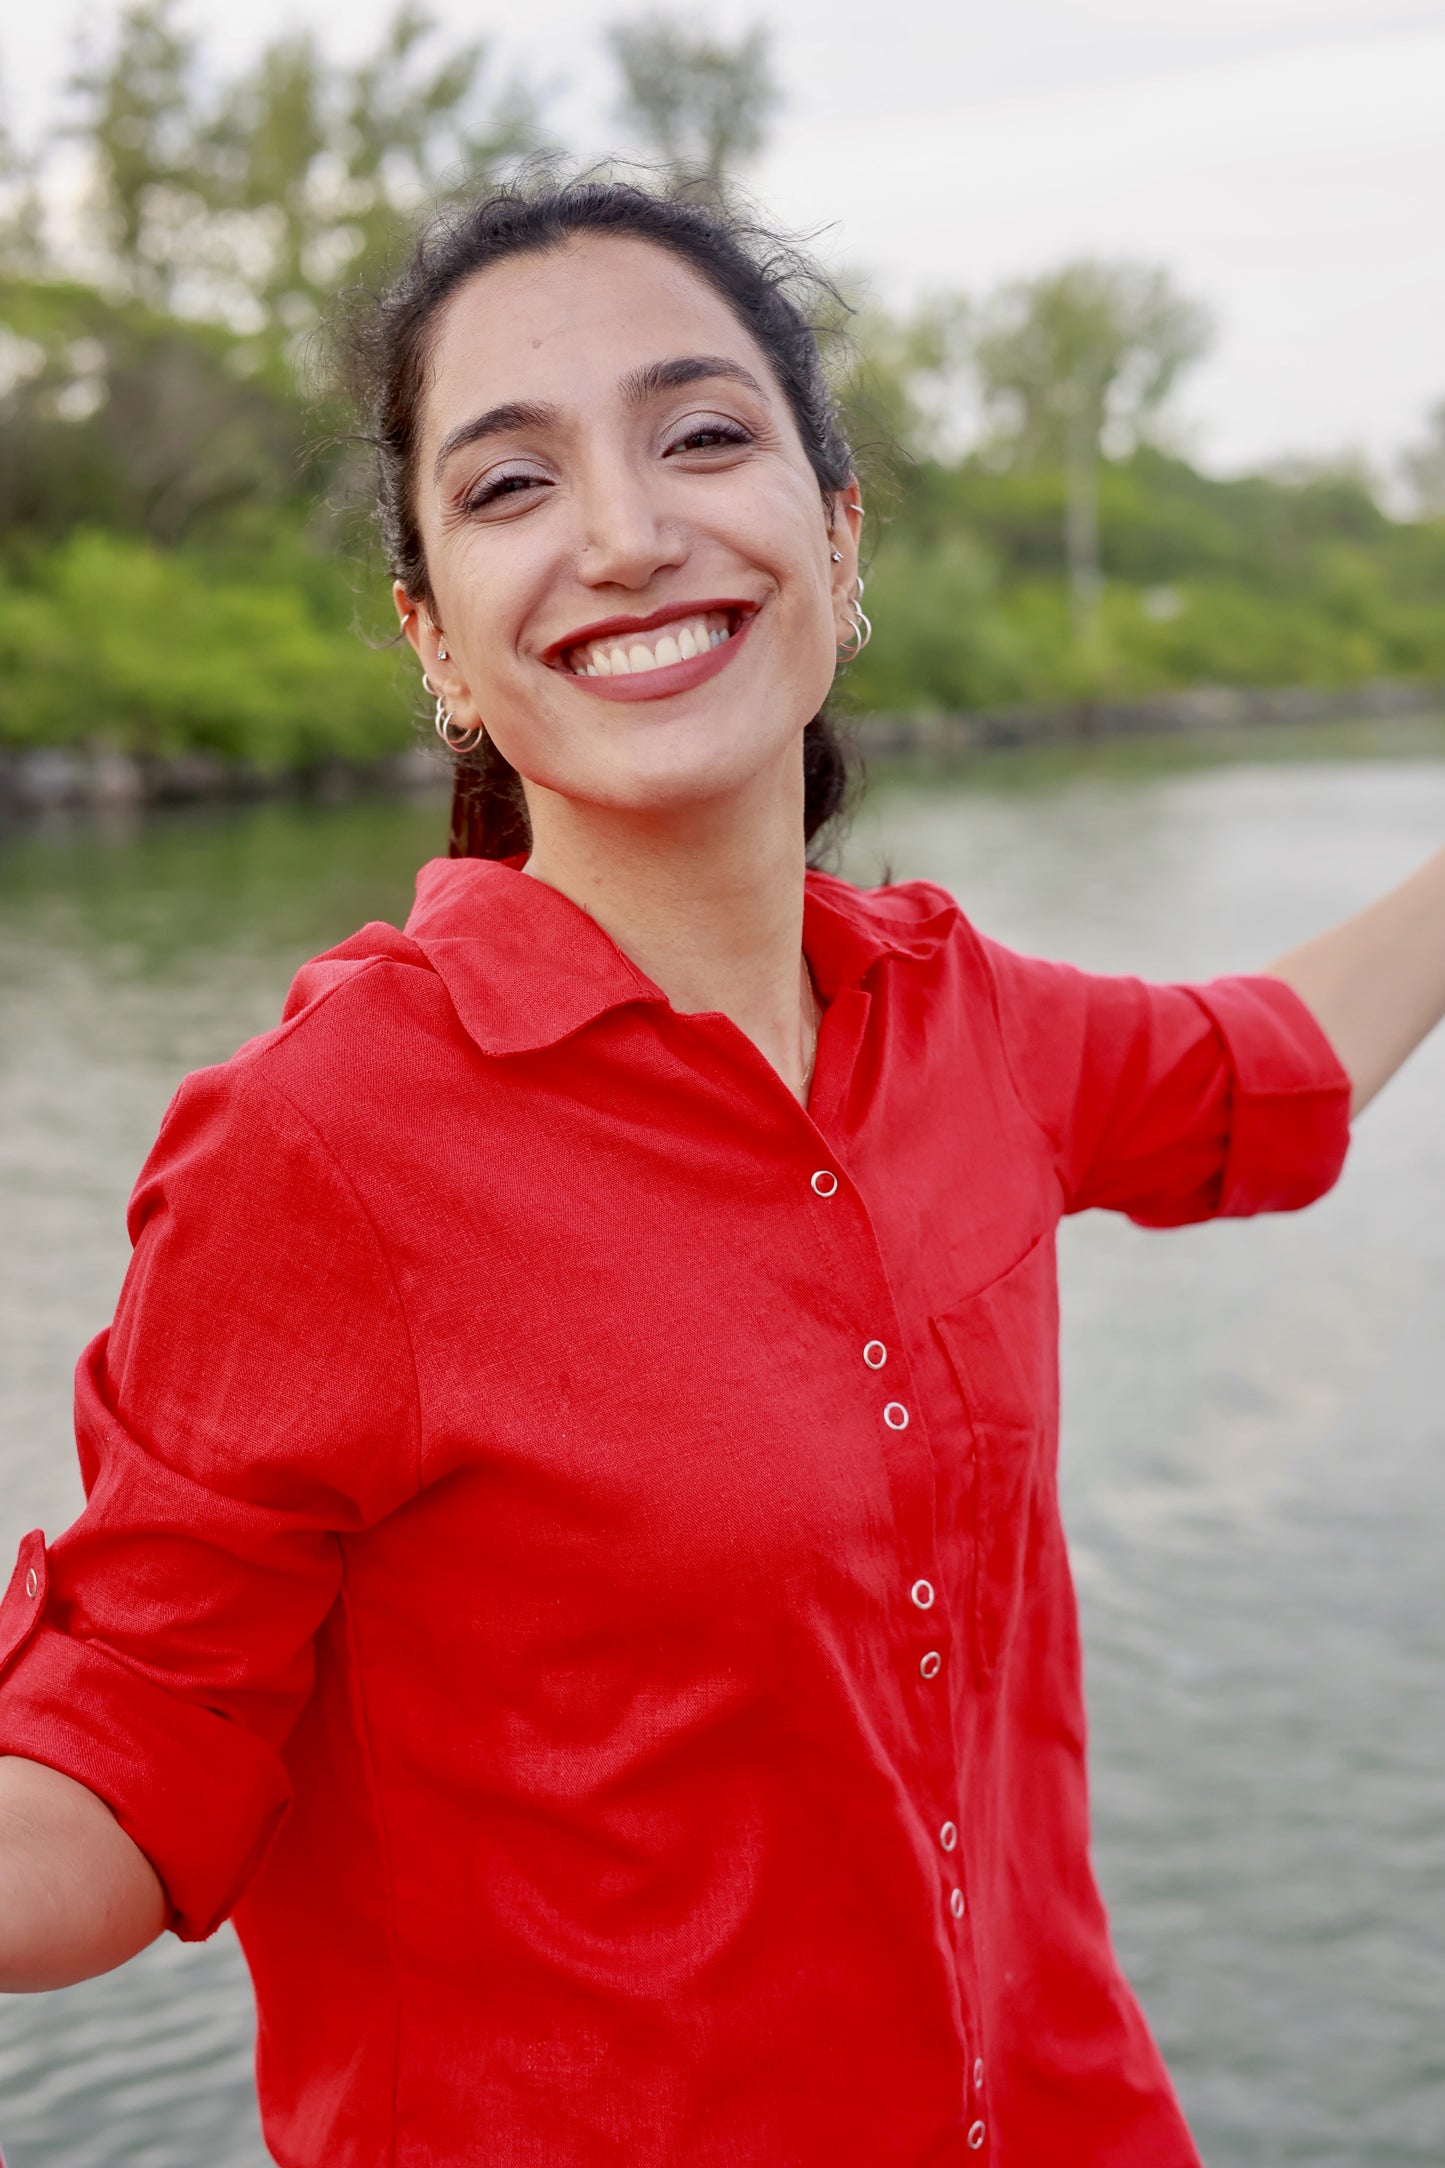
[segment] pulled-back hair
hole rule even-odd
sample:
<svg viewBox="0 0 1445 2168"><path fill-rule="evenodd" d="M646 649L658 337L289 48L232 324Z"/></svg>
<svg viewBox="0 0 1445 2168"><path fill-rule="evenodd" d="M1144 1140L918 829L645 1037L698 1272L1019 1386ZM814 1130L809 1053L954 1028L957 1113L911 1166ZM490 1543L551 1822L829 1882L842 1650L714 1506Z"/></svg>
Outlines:
<svg viewBox="0 0 1445 2168"><path fill-rule="evenodd" d="M428 369L441 314L456 291L474 275L509 257L554 251L581 234L649 241L687 264L714 289L763 351L785 396L828 509L853 472L853 460L824 371L809 303L838 301L826 278L793 246L736 210L615 179L559 179L534 174L440 213L421 232L401 273L384 293L352 307L345 322L345 352L351 386L375 460L378 528L392 574L416 600L433 601L416 507L415 471ZM450 847L452 856L507 857L530 848L530 825L517 773L487 736L475 752L456 756ZM804 730L805 838L813 859L850 800L855 764L825 710Z"/></svg>

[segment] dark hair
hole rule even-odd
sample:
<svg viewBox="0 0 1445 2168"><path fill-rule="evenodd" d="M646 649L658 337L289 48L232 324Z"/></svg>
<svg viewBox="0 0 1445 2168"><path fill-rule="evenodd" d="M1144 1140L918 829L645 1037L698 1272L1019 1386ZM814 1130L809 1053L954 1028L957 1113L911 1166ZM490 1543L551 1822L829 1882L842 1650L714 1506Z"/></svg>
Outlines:
<svg viewBox="0 0 1445 2168"><path fill-rule="evenodd" d="M808 293L842 309L833 287L796 248L732 208L614 179L558 179L533 175L438 214L421 233L400 275L382 295L353 308L344 327L351 390L366 414L366 438L375 456L378 528L392 573L415 598L432 600L414 500L414 471L423 397L437 318L451 297L474 274L510 256L555 250L580 233L648 240L688 264L717 292L765 353L787 400L825 502L845 488L854 464L823 369L816 331L801 298ZM518 776L487 737L475 753L456 758L450 844L452 856L507 857L530 848L530 826ZM853 797L857 762L824 710L804 730L805 838L813 859Z"/></svg>

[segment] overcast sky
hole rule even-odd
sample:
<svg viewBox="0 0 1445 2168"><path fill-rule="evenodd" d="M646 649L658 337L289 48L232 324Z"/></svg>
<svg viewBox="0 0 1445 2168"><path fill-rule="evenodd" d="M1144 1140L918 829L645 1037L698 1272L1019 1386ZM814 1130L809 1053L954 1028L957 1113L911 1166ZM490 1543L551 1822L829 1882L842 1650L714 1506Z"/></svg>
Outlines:
<svg viewBox="0 0 1445 2168"><path fill-rule="evenodd" d="M823 252L869 272L883 297L901 303L928 289L973 289L1086 252L1166 262L1185 288L1210 303L1221 327L1214 355L1185 385L1181 406L1195 453L1224 472L1287 455L1360 451L1387 465L1445 391L1445 0L778 0L771 13L787 100L772 150L750 180L771 211L792 227L825 228ZM588 149L622 148L608 111L613 88L599 33L605 22L640 11L626 0L541 0L529 9L432 0L432 10L455 34L493 33L501 61L557 88L551 113L568 140ZM364 48L391 7L382 0L193 0L189 11L218 67L236 63L265 35L307 21L341 54ZM8 8L0 38L6 109L25 128L54 107L77 25L109 20L110 0ZM758 7L719 0L689 17L730 33L754 21Z"/></svg>

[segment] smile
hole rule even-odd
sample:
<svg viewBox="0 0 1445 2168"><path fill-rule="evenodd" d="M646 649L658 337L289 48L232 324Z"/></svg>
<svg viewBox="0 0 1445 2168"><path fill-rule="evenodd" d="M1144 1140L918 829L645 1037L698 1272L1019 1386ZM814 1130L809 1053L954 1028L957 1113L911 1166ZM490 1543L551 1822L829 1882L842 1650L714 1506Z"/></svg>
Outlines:
<svg viewBox="0 0 1445 2168"><path fill-rule="evenodd" d="M645 673L696 658L730 638L733 628L729 612L711 612L672 620L653 631L617 637L607 636L570 650L565 665L576 675L609 677Z"/></svg>
<svg viewBox="0 0 1445 2168"><path fill-rule="evenodd" d="M554 650L554 667L605 698L616 700L653 700L689 690L724 668L746 635L757 609L751 604L715 603L660 610L647 619L618 619L587 629L586 635Z"/></svg>

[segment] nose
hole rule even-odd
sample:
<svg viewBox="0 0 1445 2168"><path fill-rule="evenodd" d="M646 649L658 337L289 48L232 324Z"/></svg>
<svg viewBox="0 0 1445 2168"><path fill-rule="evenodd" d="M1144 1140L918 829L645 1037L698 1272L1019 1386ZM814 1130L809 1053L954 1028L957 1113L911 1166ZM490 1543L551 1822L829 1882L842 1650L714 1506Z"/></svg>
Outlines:
<svg viewBox="0 0 1445 2168"><path fill-rule="evenodd" d="M631 590L645 589L659 571L679 566L687 554L685 531L674 521L666 518L646 475L632 461L620 458L598 465L585 479L579 492L580 525L578 571L583 583L593 587L615 586Z"/></svg>

